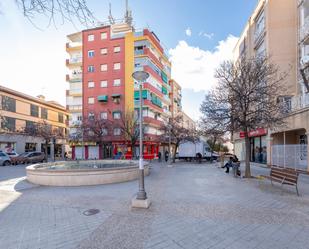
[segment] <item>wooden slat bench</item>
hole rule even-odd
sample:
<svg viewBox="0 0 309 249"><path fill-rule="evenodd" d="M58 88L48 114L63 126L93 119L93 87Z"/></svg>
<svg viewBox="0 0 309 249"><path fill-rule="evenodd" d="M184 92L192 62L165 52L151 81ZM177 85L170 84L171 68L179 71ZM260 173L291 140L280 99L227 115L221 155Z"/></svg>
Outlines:
<svg viewBox="0 0 309 249"><path fill-rule="evenodd" d="M299 173L296 170L289 168L276 167L272 166L270 171L270 175L268 176L262 176L264 177L271 180L271 182L272 186L274 181L275 182L281 183L281 185L286 185L295 186L296 188L297 195L299 196L298 185L297 187L298 177Z"/></svg>

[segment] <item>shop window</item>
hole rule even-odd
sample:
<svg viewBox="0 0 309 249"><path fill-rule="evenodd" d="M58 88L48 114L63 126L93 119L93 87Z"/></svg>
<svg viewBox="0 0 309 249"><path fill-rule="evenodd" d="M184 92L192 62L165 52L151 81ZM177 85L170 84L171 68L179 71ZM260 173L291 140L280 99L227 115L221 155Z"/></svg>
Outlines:
<svg viewBox="0 0 309 249"><path fill-rule="evenodd" d="M25 152L31 152L36 151L36 145L38 144L34 143L26 143L25 146Z"/></svg>

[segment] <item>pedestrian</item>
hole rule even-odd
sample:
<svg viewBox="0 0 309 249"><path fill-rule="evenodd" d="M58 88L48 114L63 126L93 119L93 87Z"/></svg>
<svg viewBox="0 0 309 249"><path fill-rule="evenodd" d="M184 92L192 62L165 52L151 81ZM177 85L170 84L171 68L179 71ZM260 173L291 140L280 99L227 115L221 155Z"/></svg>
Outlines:
<svg viewBox="0 0 309 249"><path fill-rule="evenodd" d="M158 161L161 162L161 157L162 155L160 151L158 153Z"/></svg>
<svg viewBox="0 0 309 249"><path fill-rule="evenodd" d="M226 171L224 172L229 173L229 168L232 167L233 167L233 163L234 157L230 157L229 160L222 168L226 168Z"/></svg>
<svg viewBox="0 0 309 249"><path fill-rule="evenodd" d="M240 162L236 156L235 156L232 163L233 171L234 178L235 177L241 176L241 173L239 167L240 169Z"/></svg>
<svg viewBox="0 0 309 249"><path fill-rule="evenodd" d="M68 155L66 151L64 154L64 156L65 162L68 158Z"/></svg>
<svg viewBox="0 0 309 249"><path fill-rule="evenodd" d="M165 152L165 160L167 163L169 156L169 154L167 150Z"/></svg>

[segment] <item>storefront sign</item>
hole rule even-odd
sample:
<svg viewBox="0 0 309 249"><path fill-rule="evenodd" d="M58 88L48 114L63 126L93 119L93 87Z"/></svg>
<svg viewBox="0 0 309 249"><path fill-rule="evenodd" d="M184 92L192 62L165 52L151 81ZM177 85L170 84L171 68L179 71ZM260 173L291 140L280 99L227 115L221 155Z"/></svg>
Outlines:
<svg viewBox="0 0 309 249"><path fill-rule="evenodd" d="M267 129L262 128L258 128L258 129L251 131L248 133L248 137L252 137L263 136L267 134ZM245 138L245 133L246 132L242 131L239 133L239 137L241 138Z"/></svg>
<svg viewBox="0 0 309 249"><path fill-rule="evenodd" d="M253 131L250 131L248 135L250 137L252 137L263 136L267 134L267 129L261 128L259 128Z"/></svg>

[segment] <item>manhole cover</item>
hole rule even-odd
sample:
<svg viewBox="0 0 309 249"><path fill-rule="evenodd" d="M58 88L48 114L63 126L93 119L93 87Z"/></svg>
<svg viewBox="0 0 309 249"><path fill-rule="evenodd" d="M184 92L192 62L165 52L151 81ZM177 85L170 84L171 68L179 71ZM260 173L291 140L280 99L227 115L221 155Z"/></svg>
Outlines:
<svg viewBox="0 0 309 249"><path fill-rule="evenodd" d="M100 212L100 210L98 209L90 209L85 211L82 213L86 216L89 216L94 215Z"/></svg>

